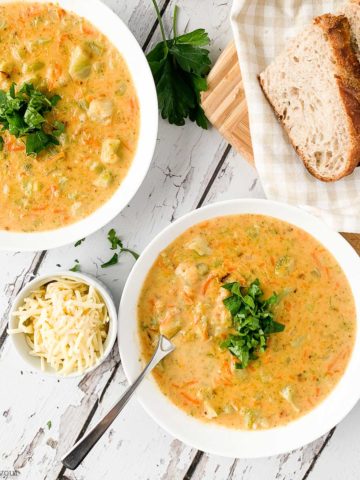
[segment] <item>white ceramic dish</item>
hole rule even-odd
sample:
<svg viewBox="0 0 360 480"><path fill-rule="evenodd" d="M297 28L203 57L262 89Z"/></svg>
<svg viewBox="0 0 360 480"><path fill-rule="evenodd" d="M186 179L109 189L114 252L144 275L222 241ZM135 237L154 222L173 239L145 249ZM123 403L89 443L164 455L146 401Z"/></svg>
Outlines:
<svg viewBox="0 0 360 480"><path fill-rule="evenodd" d="M17 295L12 305L9 315L9 320L8 325L10 329L17 328L17 319L13 314L23 302L26 297L34 290L42 285L46 284L51 279L58 278L62 276L78 279L83 282L94 287L99 293L105 302L109 316L109 331L104 346L104 353L97 363L80 374L76 372L65 376L59 376L55 370L48 366L46 367L45 371L41 370L40 358L29 355L30 349L25 338L25 334L11 334L10 338L16 351L28 368L38 371L44 374L66 378L76 377L90 372L99 366L106 358L112 349L117 335L117 313L113 299L110 291L104 284L94 277L90 275L77 272L65 271L56 271L56 273L43 275L36 277L28 283Z"/></svg>
<svg viewBox="0 0 360 480"><path fill-rule="evenodd" d="M358 379L360 368L360 258L352 248L340 235L329 228L318 219L294 207L279 203L265 200L244 199L216 203L192 212L179 219L164 230L149 244L135 265L128 279L122 295L119 314L118 342L123 366L127 377L130 382L134 381L141 369L139 341L137 330L137 302L145 278L155 259L163 249L189 227L209 218L226 215L251 213L272 216L295 225L308 232L325 246L332 253L343 269L350 283L356 303L357 321L357 333L353 353L344 375L332 393L319 405L308 414L284 426L268 430L252 431L241 431L201 422L189 416L173 404L163 395L152 377L146 380L138 396L140 402L147 412L167 431L182 441L200 450L219 455L242 458L250 458L274 455L295 449L318 438L342 420L360 398L360 383Z"/></svg>
<svg viewBox="0 0 360 480"><path fill-rule="evenodd" d="M75 223L65 227L49 231L29 233L11 232L0 230L0 250L23 251L35 251L49 249L71 243L96 231L110 221L128 204L139 188L150 166L156 142L158 122L158 111L156 90L150 69L141 48L128 28L117 15L99 0L58 0L58 4L65 9L85 18L105 34L124 57L132 76L138 96L140 107L140 129L137 150L128 174L118 189L109 200L89 216ZM0 3L12 3L7 0L0 0ZM38 2L47 3L46 0L35 0ZM21 0L28 2L32 0Z"/></svg>

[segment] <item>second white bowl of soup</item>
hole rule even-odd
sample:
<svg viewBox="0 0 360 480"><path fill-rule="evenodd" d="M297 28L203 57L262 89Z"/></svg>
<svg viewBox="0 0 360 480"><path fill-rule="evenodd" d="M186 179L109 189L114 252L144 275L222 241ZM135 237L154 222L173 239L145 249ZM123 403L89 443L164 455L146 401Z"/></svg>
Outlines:
<svg viewBox="0 0 360 480"><path fill-rule="evenodd" d="M342 237L315 218L293 207L264 200L236 200L211 205L184 216L166 229L152 241L140 258L129 277L121 299L118 338L123 365L129 381L133 381L153 352L160 333L172 338L177 348L155 371L139 395L140 402L157 422L179 439L203 451L231 457L255 457L272 455L297 448L317 438L333 427L349 412L360 396L357 376L360 366L360 340L358 330L360 306L360 261L358 255Z"/></svg>
<svg viewBox="0 0 360 480"><path fill-rule="evenodd" d="M8 126L0 108L0 122L5 128L1 135L0 150L0 200L2 207L0 214L0 248L12 250L38 250L56 247L82 238L103 226L125 207L138 189L149 168L156 141L158 116L156 90L146 58L132 34L116 14L98 0L61 0L56 3L0 0L0 12L3 50L0 54L0 89L7 94L5 100L21 119L21 128L17 132L11 120ZM25 104L16 113L12 102L14 95ZM37 107L40 100L46 107Z"/></svg>

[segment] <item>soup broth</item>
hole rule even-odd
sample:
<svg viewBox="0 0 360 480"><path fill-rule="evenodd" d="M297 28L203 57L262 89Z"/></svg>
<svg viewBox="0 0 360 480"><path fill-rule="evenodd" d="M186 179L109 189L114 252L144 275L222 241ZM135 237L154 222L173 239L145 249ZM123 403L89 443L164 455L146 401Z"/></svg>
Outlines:
<svg viewBox="0 0 360 480"><path fill-rule="evenodd" d="M31 83L39 90L49 95L60 95L61 99L46 117L46 123L61 122L65 125L64 133L59 137L60 145L49 148L35 156L26 154L23 139L14 137L7 132L2 133L4 144L0 156L0 229L16 231L35 231L52 229L67 225L88 216L112 196L127 174L136 150L139 128L139 104L132 79L124 59L108 39L86 20L55 5L48 3L10 3L0 5L0 29L1 39L0 66L0 89L7 92L14 81L18 87L25 83Z"/></svg>
<svg viewBox="0 0 360 480"><path fill-rule="evenodd" d="M332 255L317 241L303 230L274 218L257 215L237 215L217 218L195 225L182 234L159 255L148 274L138 302L138 321L143 359L148 361L154 350L160 333L172 338L177 349L160 363L154 373L158 386L170 400L190 415L202 420L240 429L257 429L274 427L288 423L313 409L331 392L343 374L352 352L356 329L355 307L351 289L342 270ZM279 299L273 309L275 320L285 326L284 331L271 335L266 349L244 369L236 369L236 358L220 344L233 331L231 315L222 302L230 293L220 286L228 282L240 282L245 287L258 278L266 299L276 291Z"/></svg>

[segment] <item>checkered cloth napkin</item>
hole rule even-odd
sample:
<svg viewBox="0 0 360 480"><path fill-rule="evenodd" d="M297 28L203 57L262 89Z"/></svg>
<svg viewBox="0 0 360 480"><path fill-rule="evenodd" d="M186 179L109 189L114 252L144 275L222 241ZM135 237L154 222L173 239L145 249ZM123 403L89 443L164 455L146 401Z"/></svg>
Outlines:
<svg viewBox="0 0 360 480"><path fill-rule="evenodd" d="M256 165L266 196L270 199L295 204L320 217L336 230L356 233L360 233L360 167L351 175L337 182L325 183L316 179L309 174L294 151L265 98L256 77L274 58L289 40L316 16L325 13L338 11L344 2L333 0L234 0L232 12L232 23L248 106L250 127Z"/></svg>

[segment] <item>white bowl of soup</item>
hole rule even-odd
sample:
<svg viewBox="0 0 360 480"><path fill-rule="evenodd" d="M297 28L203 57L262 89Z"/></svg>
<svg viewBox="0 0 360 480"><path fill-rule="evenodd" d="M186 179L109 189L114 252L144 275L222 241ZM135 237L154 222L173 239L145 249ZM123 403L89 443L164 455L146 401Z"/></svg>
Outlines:
<svg viewBox="0 0 360 480"><path fill-rule="evenodd" d="M27 123L20 133L8 126L0 135L0 249L15 250L38 250L52 248L75 241L99 229L121 211L129 202L140 186L149 168L156 142L158 118L156 90L148 64L140 46L120 18L99 0L61 0L55 3L26 1L18 2L0 0L0 26L3 48L0 57L0 89L9 94L13 83L16 96L24 84L32 86L54 104L41 118L24 117ZM47 136L39 146L34 135L28 143L30 129L41 128ZM0 105L0 124L4 126ZM36 127L38 118L41 125Z"/></svg>
<svg viewBox="0 0 360 480"><path fill-rule="evenodd" d="M153 351L160 333L171 337L177 349L160 364L146 381L138 397L145 410L168 432L193 447L214 454L239 458L270 456L297 448L318 438L343 419L359 399L360 340L358 324L360 316L360 257L345 240L318 219L292 206L265 200L244 199L215 203L185 215L161 232L147 247L130 274L123 293L120 307L118 339L122 362L129 382L134 380Z"/></svg>

